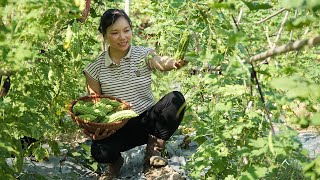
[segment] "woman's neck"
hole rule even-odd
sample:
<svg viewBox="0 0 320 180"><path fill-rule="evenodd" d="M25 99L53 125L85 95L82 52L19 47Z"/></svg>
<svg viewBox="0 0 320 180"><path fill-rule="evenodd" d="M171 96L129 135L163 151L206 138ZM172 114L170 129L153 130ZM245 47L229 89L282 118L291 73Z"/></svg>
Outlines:
<svg viewBox="0 0 320 180"><path fill-rule="evenodd" d="M110 58L111 58L114 63L119 64L120 64L121 59L126 56L129 50L129 48L125 51L121 51L114 49L110 47L108 49Z"/></svg>

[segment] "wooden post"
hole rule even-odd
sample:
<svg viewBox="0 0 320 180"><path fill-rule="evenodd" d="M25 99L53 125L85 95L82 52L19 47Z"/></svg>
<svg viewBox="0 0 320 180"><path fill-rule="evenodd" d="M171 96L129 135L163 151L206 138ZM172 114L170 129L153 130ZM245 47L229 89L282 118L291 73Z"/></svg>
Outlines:
<svg viewBox="0 0 320 180"><path fill-rule="evenodd" d="M125 11L128 16L129 16L130 4L130 0L125 0Z"/></svg>

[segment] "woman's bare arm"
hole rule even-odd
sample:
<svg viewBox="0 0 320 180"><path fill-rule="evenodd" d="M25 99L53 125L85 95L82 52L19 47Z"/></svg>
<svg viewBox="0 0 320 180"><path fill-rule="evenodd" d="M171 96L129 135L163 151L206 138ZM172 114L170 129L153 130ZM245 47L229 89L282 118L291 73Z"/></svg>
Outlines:
<svg viewBox="0 0 320 180"><path fill-rule="evenodd" d="M187 62L183 60L178 60L174 58L167 56L161 56L157 55L155 51L153 50L151 50L148 55L148 60L149 60L148 64L150 69L154 70L154 69L162 71L169 71L175 69L179 69L185 65L187 64Z"/></svg>
<svg viewBox="0 0 320 180"><path fill-rule="evenodd" d="M101 92L101 88L100 83L96 81L86 74L85 73L86 80L87 90L90 95L99 95L103 94Z"/></svg>
<svg viewBox="0 0 320 180"><path fill-rule="evenodd" d="M100 83L96 81L86 74L85 73L87 88L87 90L90 95L101 95L101 88ZM84 133L91 138L95 140L100 140L108 137L115 132L114 130L110 130L106 129L105 131L101 132L100 133L100 128L97 128L96 132L95 133L91 133L84 129Z"/></svg>

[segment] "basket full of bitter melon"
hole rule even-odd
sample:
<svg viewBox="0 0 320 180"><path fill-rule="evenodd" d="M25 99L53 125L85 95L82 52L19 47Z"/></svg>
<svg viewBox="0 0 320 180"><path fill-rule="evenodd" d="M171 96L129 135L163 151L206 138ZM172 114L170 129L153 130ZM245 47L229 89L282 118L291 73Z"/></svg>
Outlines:
<svg viewBox="0 0 320 180"><path fill-rule="evenodd" d="M130 118L136 117L139 115L131 109L130 105L126 102L114 97L101 95L92 95L88 96L81 97L73 101L69 109L69 114L70 112L72 118L77 124L81 128L85 129L89 132L94 133L99 127L102 133L105 129L112 130L117 130L124 126Z"/></svg>

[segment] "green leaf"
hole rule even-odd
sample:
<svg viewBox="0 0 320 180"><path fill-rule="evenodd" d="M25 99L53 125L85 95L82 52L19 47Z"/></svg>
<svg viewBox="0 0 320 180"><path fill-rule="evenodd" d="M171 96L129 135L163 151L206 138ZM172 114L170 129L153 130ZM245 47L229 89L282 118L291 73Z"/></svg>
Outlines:
<svg viewBox="0 0 320 180"><path fill-rule="evenodd" d="M308 16L299 17L296 19L294 19L287 22L286 25L287 26L289 30L295 29L299 29L304 27L307 26L308 26L313 23L317 20L314 16L310 16L310 15Z"/></svg>
<svg viewBox="0 0 320 180"><path fill-rule="evenodd" d="M217 93L221 93L224 96L237 96L235 97L243 95L246 91L246 87L242 85L227 85L224 87L220 87L218 91L217 92Z"/></svg>
<svg viewBox="0 0 320 180"><path fill-rule="evenodd" d="M215 66L220 65L220 64L224 59L224 55L222 54L213 54L213 56L212 54L210 58L209 56L210 60L208 62L210 65Z"/></svg>
<svg viewBox="0 0 320 180"><path fill-rule="evenodd" d="M91 151L91 147L89 145L85 144L81 144L80 146L87 152L85 153L90 153Z"/></svg>
<svg viewBox="0 0 320 180"><path fill-rule="evenodd" d="M290 9L291 8L297 8L302 7L305 1L306 0L293 0L295 1L291 0L280 0L281 5L286 8Z"/></svg>
<svg viewBox="0 0 320 180"><path fill-rule="evenodd" d="M313 115L310 120L311 124L316 126L320 126L320 113L317 113Z"/></svg>
<svg viewBox="0 0 320 180"><path fill-rule="evenodd" d="M246 179L255 180L260 178L264 178L265 177L268 170L266 167L252 166L254 167L249 167L244 173L241 177L240 179L243 180L248 180Z"/></svg>
<svg viewBox="0 0 320 180"><path fill-rule="evenodd" d="M11 145L6 142L0 142L0 150L2 153L5 152L9 152L17 154L20 152L16 150L15 150L14 146Z"/></svg>
<svg viewBox="0 0 320 180"><path fill-rule="evenodd" d="M49 157L49 153L48 150L42 147L40 147L36 149L34 153L35 157L38 161L41 161L48 157Z"/></svg>
<svg viewBox="0 0 320 180"><path fill-rule="evenodd" d="M215 149L215 150L218 155L218 156L223 157L227 157L229 154L229 150L224 143L219 143L221 144L216 145L214 149Z"/></svg>
<svg viewBox="0 0 320 180"><path fill-rule="evenodd" d="M59 155L60 153L60 149L58 143L55 141L48 141L48 143L52 152L55 154L53 155Z"/></svg>
<svg viewBox="0 0 320 180"><path fill-rule="evenodd" d="M240 42L238 45L238 47L239 51L243 54L247 56L248 54L247 50L245 48Z"/></svg>
<svg viewBox="0 0 320 180"><path fill-rule="evenodd" d="M258 178L262 178L265 177L266 174L268 169L265 167L254 166L254 173L258 175Z"/></svg>
<svg viewBox="0 0 320 180"><path fill-rule="evenodd" d="M250 154L250 157L259 157L267 152L267 147L263 147L265 148L254 150L252 150Z"/></svg>
<svg viewBox="0 0 320 180"><path fill-rule="evenodd" d="M304 87L306 86L299 86L291 89L286 93L289 98L301 97L306 98L309 96L310 92L308 91L309 90Z"/></svg>
<svg viewBox="0 0 320 180"><path fill-rule="evenodd" d="M273 7L273 6L267 3L266 3L250 2L242 0L243 4L244 2L245 4L250 10L250 11L262 9L269 9Z"/></svg>
<svg viewBox="0 0 320 180"><path fill-rule="evenodd" d="M93 162L90 166L93 170L94 171L96 171L98 168L98 163L97 162Z"/></svg>
<svg viewBox="0 0 320 180"><path fill-rule="evenodd" d="M222 103L220 102L216 104L215 107L215 108L217 111L226 112L230 111L232 109L232 105L231 102Z"/></svg>
<svg viewBox="0 0 320 180"><path fill-rule="evenodd" d="M262 148L266 146L267 142L266 140L262 138L258 138L257 140L250 140L250 141L249 145L253 147L260 148Z"/></svg>
<svg viewBox="0 0 320 180"><path fill-rule="evenodd" d="M208 6L212 9L235 9L235 5L232 3L218 2L220 3L215 2L212 2L208 3Z"/></svg>
<svg viewBox="0 0 320 180"><path fill-rule="evenodd" d="M80 153L76 151L71 153L73 155L71 156L78 157L76 156L81 156L81 153Z"/></svg>
<svg viewBox="0 0 320 180"><path fill-rule="evenodd" d="M312 83L312 84L302 77L298 76L289 76L291 77L286 77L274 79L270 82L271 86L281 91L284 91L286 95L290 98L295 98L299 97L304 98L317 99L320 95L319 91L315 90L320 88L318 84Z"/></svg>

